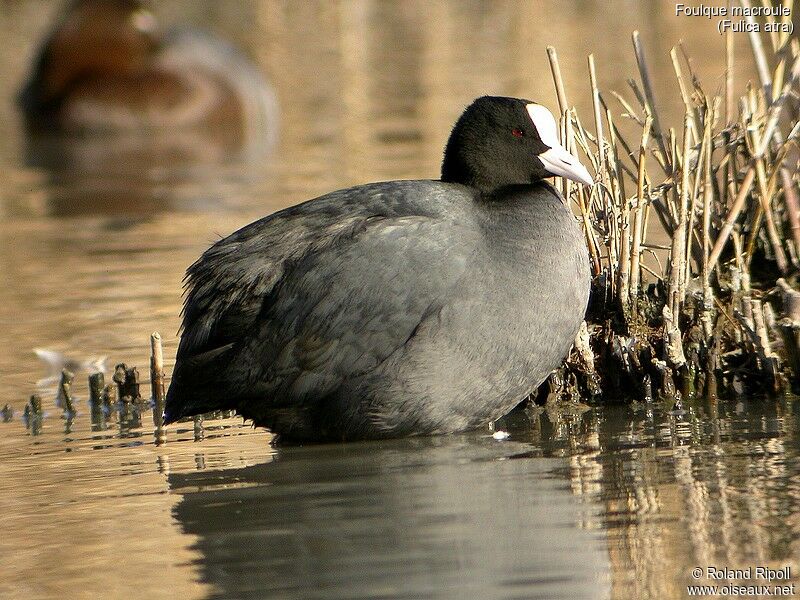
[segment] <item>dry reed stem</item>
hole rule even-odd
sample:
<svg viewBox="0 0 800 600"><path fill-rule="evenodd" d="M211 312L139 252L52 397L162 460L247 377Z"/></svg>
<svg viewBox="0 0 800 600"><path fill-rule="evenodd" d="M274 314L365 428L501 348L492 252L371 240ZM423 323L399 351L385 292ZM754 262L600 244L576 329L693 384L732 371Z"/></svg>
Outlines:
<svg viewBox="0 0 800 600"><path fill-rule="evenodd" d="M755 176L755 161L751 161L739 188L732 206L724 221L722 228L715 242L709 257L709 271L713 271L721 253L747 198Z"/></svg>
<svg viewBox="0 0 800 600"><path fill-rule="evenodd" d="M756 171L759 190L759 199L761 207L766 223L767 233L774 252L777 265L782 274L786 274L788 269L788 263L776 225L772 209L771 200L768 190L765 161L762 157L756 161ZM757 232L753 232L754 239Z"/></svg>
<svg viewBox="0 0 800 600"><path fill-rule="evenodd" d="M679 214L680 244L678 250L681 254L677 255L677 261L680 267L679 271L680 299L684 299L687 283L687 270L688 264L686 248L691 241L688 235L687 225L690 195L690 187L689 183L691 175L690 153L691 149L692 114L687 112L684 119L683 142L681 172L681 180Z"/></svg>
<svg viewBox="0 0 800 600"><path fill-rule="evenodd" d="M644 105L648 107L653 119L652 127L654 137L660 149L663 160L663 167L668 175L672 175L673 170L673 166L669 161L665 143L656 106L655 98L643 46L638 31L634 31L632 35L634 50L646 101Z"/></svg>
<svg viewBox="0 0 800 600"><path fill-rule="evenodd" d="M557 53L554 47L548 46L546 50L555 86L559 108L559 112L563 115L569 108L568 104L562 76L561 73Z"/></svg>
<svg viewBox="0 0 800 600"><path fill-rule="evenodd" d="M630 287L630 257L631 247L630 215L629 204L624 198L620 206L619 217L620 222L618 271L617 276L619 301L624 314L627 314L629 305Z"/></svg>
<svg viewBox="0 0 800 600"><path fill-rule="evenodd" d="M725 35L726 60L725 77L725 120L726 126L733 121L735 108L734 85L734 40L732 28L728 28ZM733 1L729 0L728 5L728 13L731 14Z"/></svg>
<svg viewBox="0 0 800 600"><path fill-rule="evenodd" d="M633 150L614 122L616 116L603 101L594 56L587 56L594 126L591 132L585 128L576 112L567 108L555 50L547 49L562 114L562 138L572 137L569 148L582 150L595 170L597 183L589 191L579 186L563 188L580 213L595 275L606 275L606 294L624 321L604 321L602 344L620 344L615 335L638 336L638 327L652 321L649 307L662 307L663 358L686 379L692 370L683 368L688 356L692 365L699 366L697 344L713 344L718 356L715 369L743 369L741 349L759 351L759 373L774 384L778 381L778 360L769 344L770 311L751 295L749 264L755 250L765 246L782 274L800 263L800 198L794 164L800 125L792 124L791 132L784 140L787 106L796 111L800 73L800 42L784 34L772 35L766 47L758 34L749 38L759 70L760 85L748 86L737 113L734 92L734 35L725 35L725 69L723 89L716 95L705 94L682 43L669 52L685 114L681 136L660 122L647 62L638 32L634 32L632 40L641 82L628 81L636 101L632 102L612 90L626 116L642 128L638 152ZM651 206L671 239L667 248L645 242ZM646 273L667 285L666 304L662 306L657 287L654 295L641 284ZM643 251L654 254L661 274L643 264ZM723 266L719 260L731 241L734 258ZM666 271L653 252L669 249ZM654 158L665 175L656 180L649 158ZM770 47L775 71L770 73L765 49ZM626 184L637 188L631 198L625 194ZM690 345L691 354L684 354L684 337ZM696 280L700 294L688 293ZM628 333L616 332L620 324Z"/></svg>
<svg viewBox="0 0 800 600"><path fill-rule="evenodd" d="M713 125L713 119L710 119L706 110L706 116L703 128L703 136L701 141L699 154L696 160L696 167L690 193L689 192L690 204L688 215L686 254L684 260L684 271L683 276L684 288L689 280L690 263L693 249L701 250L702 244L699 231L695 228L695 217L699 200L699 192L701 188L701 183L704 173L705 157L711 153L711 144L706 131ZM691 166L691 157L683 157L688 163L687 168Z"/></svg>
<svg viewBox="0 0 800 600"><path fill-rule="evenodd" d="M777 29L773 26L776 22L774 17L770 14L766 14L765 19L770 26L768 28L770 35L770 41L772 46L773 52L777 52L779 41L779 35ZM773 9L771 0L761 0L761 5L769 12Z"/></svg>
<svg viewBox="0 0 800 600"><path fill-rule="evenodd" d="M547 53L552 75L554 82L559 108L559 112L562 116L561 124L564 132L566 129L568 105L566 94L558 60L557 52L553 46L547 46ZM570 184L568 179L564 178L558 178L562 180L558 185L563 196L568 200L570 196ZM562 133L561 143L567 143L567 138L566 133ZM568 143L566 147L569 151L570 147Z"/></svg>
<svg viewBox="0 0 800 600"><path fill-rule="evenodd" d="M625 197L624 177L625 169L623 164L621 163L617 149L618 145L618 131L614 123L610 110L606 108L606 118L609 128L609 134L610 138L608 150L609 162L612 168L612 183L614 184L615 198ZM632 172L626 171L632 176Z"/></svg>
<svg viewBox="0 0 800 600"><path fill-rule="evenodd" d="M771 93L772 81L768 64L759 33L756 29L757 23L754 17L750 14L745 17L748 27L748 33L753 53L756 63L757 70L761 84L769 97ZM752 8L750 0L740 0L741 5L745 8L748 13L752 12Z"/></svg>
<svg viewBox="0 0 800 600"><path fill-rule="evenodd" d="M595 124L596 138L600 164L605 164L605 148L601 114L600 99L600 95L598 90L594 58L594 54L590 54L588 58L588 63L590 82L592 93L592 101Z"/></svg>
<svg viewBox="0 0 800 600"><path fill-rule="evenodd" d="M648 115L642 134L640 147L639 168L637 183L637 203L634 209L633 237L631 255L630 282L630 291L631 299L635 301L638 294L640 282L640 270L641 248L645 232L643 225L645 210L647 204L646 187L646 173L645 169L646 155L650 132L652 125L652 117Z"/></svg>
<svg viewBox="0 0 800 600"><path fill-rule="evenodd" d="M644 125L644 120L641 118L639 116L633 108L622 95L617 92L612 90L611 92L614 96L620 103L626 111L623 115L628 117L634 120L640 127Z"/></svg>
<svg viewBox="0 0 800 600"><path fill-rule="evenodd" d="M684 103L685 112L692 114L692 125L691 129L694 141L698 139L699 131L699 126L697 122L697 115L684 81L681 67L677 55L676 48L673 47L670 52L670 56L679 86L681 96ZM674 153L671 155L674 157Z"/></svg>

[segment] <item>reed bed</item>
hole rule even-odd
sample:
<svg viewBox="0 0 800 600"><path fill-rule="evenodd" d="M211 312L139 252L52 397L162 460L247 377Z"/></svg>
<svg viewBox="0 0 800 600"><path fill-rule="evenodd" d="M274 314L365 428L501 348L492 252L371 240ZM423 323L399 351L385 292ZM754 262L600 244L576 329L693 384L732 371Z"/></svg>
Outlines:
<svg viewBox="0 0 800 600"><path fill-rule="evenodd" d="M624 93L599 90L594 57L587 57L593 113L586 119L568 104L555 49L547 48L561 116L561 135L566 147L587 157L597 175L591 190L564 180L560 185L583 225L592 266L593 282L588 318L564 367L552 377L546 391L551 397L611 401L648 401L660 398L678 405L687 397L789 392L800 383L800 293L795 290L800 263L800 199L798 191L798 109L800 94L800 44L794 35L773 33L765 45L757 33L750 36L760 81L742 85L742 95L734 97L733 33L727 33L725 83L714 95L703 89L682 46L671 50L676 86L686 113L681 124L666 124L660 117L642 41L636 31L632 39L639 75ZM640 134L623 136L622 119L633 122ZM650 241L654 237L669 241L660 244Z"/></svg>

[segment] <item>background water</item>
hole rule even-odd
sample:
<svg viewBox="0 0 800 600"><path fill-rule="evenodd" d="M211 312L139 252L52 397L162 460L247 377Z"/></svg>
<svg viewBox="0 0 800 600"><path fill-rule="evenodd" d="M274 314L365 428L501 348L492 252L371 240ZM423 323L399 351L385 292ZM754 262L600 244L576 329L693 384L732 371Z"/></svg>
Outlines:
<svg viewBox="0 0 800 600"><path fill-rule="evenodd" d="M58 2L5 0L0 8L0 400L15 412L11 422L0 424L0 597L551 598L683 598L694 566L797 566L800 498L797 409L792 399L713 404L699 402L676 414L661 406L594 409L580 415L519 415L506 442L495 441L485 432L431 439L274 450L267 434L234 418L169 427L166 446L155 446L148 412L139 427L92 428L86 398L86 369L75 378L79 415L67 422L54 402L52 374L32 349L49 348L81 362L97 359L138 365L146 382L150 331L162 332L169 373L176 344L182 272L211 242L260 216L335 188L380 179L436 177L449 127L469 100L484 93L520 95L556 108L544 47L557 47L570 101L590 120L586 54L595 52L601 89L623 91L635 71L629 33L639 28L648 51L663 121L677 127L682 114L667 51L682 38L705 88L720 87L724 42L707 19L675 18L672 1L566 1L160 2L155 13L168 22L201 25L239 44L272 81L280 104L280 139L271 152L254 160L228 160L213 139L167 138L157 161L137 154L136 142L121 148L93 138L68 148L68 168L55 169L44 160L53 149L28 145L13 102L36 48L61 6ZM38 436L25 427L20 413L33 391L43 393L45 416ZM737 90L752 71L746 36L736 36Z"/></svg>

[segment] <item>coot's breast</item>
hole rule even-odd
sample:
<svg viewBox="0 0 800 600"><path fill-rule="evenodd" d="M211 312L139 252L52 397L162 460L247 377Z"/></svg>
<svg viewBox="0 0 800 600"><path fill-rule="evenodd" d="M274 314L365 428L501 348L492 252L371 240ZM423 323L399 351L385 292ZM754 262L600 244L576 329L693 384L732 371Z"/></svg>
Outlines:
<svg viewBox="0 0 800 600"><path fill-rule="evenodd" d="M428 318L403 350L380 367L370 386L377 400L372 419L380 426L402 432L405 428L435 432L452 431L479 426L506 413L544 381L567 354L586 311L590 284L588 253L578 223L549 185L544 184L516 192L499 202L473 204L476 226L482 230L479 242L463 276L433 318Z"/></svg>

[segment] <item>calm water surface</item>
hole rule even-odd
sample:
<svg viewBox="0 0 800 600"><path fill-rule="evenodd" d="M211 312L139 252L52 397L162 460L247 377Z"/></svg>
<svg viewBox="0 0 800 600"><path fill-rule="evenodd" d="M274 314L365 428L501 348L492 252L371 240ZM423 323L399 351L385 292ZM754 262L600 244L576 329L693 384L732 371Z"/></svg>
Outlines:
<svg viewBox="0 0 800 600"><path fill-rule="evenodd" d="M154 446L148 425L122 434L112 422L108 430L92 432L85 416L69 425L50 411L38 436L31 435L18 420L3 425L0 441L4 472L0 497L0 552L5 567L0 596L14 598L124 596L149 597L282 598L683 598L696 565L790 567L797 572L800 495L798 407L792 400L694 406L678 414L656 406L596 409L577 415L521 413L507 423L511 438L498 442L487 433L373 443L272 449L267 434L242 426L237 418L176 427L165 446Z"/></svg>
<svg viewBox="0 0 800 600"><path fill-rule="evenodd" d="M666 124L681 123L667 50L683 37L706 88L717 89L722 66L721 42L705 20L675 21L671 2L524 2L291 2L193 3L171 0L158 4L161 18L209 27L242 46L272 80L280 103L280 141L267 153L233 159L210 137L166 137L151 156L133 139L122 145L91 138L65 147L32 146L25 140L13 102L37 43L59 8L58 3L32 0L0 3L0 392L0 406L8 404L15 414L0 426L0 598L151 598L684 598L692 566L789 566L797 573L800 502L797 407L793 399L692 405L677 414L659 406L594 409L578 415L520 414L508 423L511 439L498 442L487 433L391 442L272 449L269 435L231 418L169 427L166 445L155 446L150 412L121 428L118 415L93 426L86 400L86 375L95 363L138 365L146 385L149 333L163 333L169 372L176 344L182 272L208 244L257 217L335 188L371 180L436 177L448 129L465 104L481 93L521 95L555 106L544 49L550 43L559 49L570 100L589 116L585 55L595 51L602 88L623 91L635 68L628 34L638 27L648 46ZM36 358L33 348L47 348L77 361L77 416L68 422L54 402L54 369ZM26 428L21 411L33 391L43 394L45 415L40 426ZM752 69L743 37L736 39L739 82Z"/></svg>

